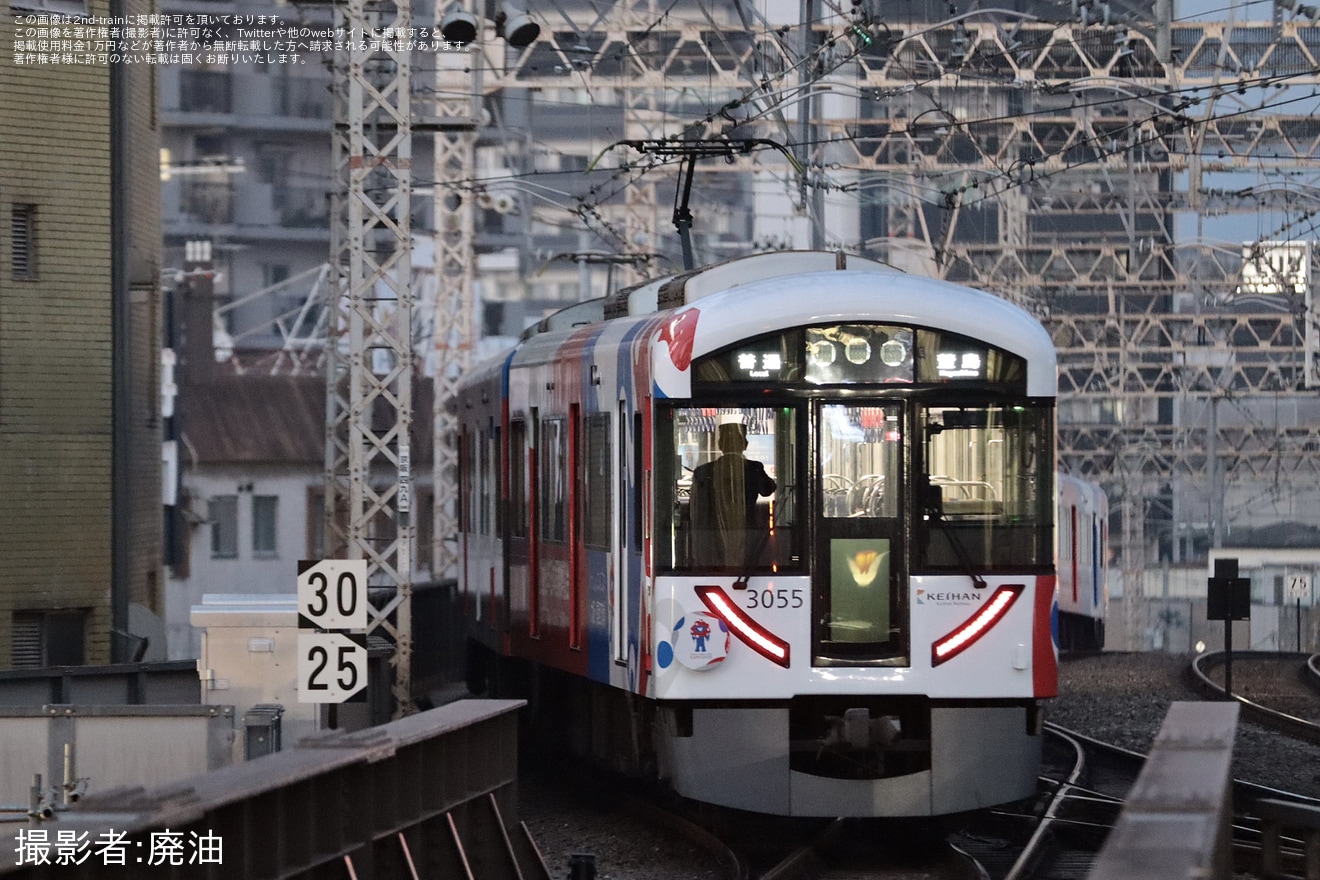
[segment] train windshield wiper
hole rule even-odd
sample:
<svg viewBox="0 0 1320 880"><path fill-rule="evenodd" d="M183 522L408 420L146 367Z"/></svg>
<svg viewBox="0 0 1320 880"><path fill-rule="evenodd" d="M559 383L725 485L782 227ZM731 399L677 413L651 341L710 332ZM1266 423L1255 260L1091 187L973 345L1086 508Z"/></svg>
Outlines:
<svg viewBox="0 0 1320 880"><path fill-rule="evenodd" d="M987 586L987 582L976 570L971 561L970 556L957 531L953 529L943 517L942 505L929 504L926 509L926 519L935 523L946 538L964 572L972 581L976 589L982 589ZM935 491L939 491L937 487L932 487Z"/></svg>
<svg viewBox="0 0 1320 880"><path fill-rule="evenodd" d="M758 530L757 539L749 549L744 561L743 570L732 585L732 589L739 590L746 589L751 576L755 573L755 567L767 543L774 526L781 525L776 522L767 524L766 528Z"/></svg>

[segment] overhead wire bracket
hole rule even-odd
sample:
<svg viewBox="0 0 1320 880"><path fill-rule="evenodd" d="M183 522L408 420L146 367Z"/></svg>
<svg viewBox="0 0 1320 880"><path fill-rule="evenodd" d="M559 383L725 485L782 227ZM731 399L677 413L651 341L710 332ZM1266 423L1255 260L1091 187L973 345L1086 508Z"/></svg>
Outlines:
<svg viewBox="0 0 1320 880"><path fill-rule="evenodd" d="M680 173L679 185L676 189L673 222L680 237L684 270L695 269L695 258L691 241L691 230L694 218L689 206L696 159L723 158L732 161L736 155L747 155L759 147L769 147L782 153L798 173L802 172L802 166L783 145L767 138L750 139L685 140L681 139L651 139L618 141L605 148L588 166L587 171L591 171L604 153L619 146L626 146L646 154L663 158L680 158L684 160Z"/></svg>

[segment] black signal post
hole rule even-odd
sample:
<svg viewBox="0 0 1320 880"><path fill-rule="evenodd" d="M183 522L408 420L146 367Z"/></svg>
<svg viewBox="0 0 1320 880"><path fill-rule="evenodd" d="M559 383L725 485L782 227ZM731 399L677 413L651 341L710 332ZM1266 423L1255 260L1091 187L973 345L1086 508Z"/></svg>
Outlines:
<svg viewBox="0 0 1320 880"><path fill-rule="evenodd" d="M1214 575L1208 579L1207 608L1207 620L1224 621L1225 669L1225 694L1227 699L1232 699L1232 623L1237 620L1250 620L1250 579L1239 577L1238 562L1237 558L1220 558L1215 560Z"/></svg>

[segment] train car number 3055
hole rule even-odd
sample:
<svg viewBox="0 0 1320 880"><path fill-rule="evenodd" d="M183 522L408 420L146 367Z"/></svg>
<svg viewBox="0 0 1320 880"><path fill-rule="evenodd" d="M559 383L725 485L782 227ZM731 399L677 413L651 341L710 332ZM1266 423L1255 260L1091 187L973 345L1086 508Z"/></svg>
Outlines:
<svg viewBox="0 0 1320 880"><path fill-rule="evenodd" d="M744 597L744 604L748 609L799 608L804 605L803 588L768 588L760 590L748 590Z"/></svg>

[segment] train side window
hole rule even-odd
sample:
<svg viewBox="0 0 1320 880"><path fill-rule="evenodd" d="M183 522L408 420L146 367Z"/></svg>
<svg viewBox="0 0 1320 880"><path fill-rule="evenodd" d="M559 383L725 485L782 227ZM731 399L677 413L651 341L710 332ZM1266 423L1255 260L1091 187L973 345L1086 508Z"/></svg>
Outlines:
<svg viewBox="0 0 1320 880"><path fill-rule="evenodd" d="M487 432L483 430L476 433L474 456L476 460L477 506L475 513L476 522L473 531L483 535L488 534L490 496L491 492L490 479L490 469L489 438Z"/></svg>
<svg viewBox="0 0 1320 880"><path fill-rule="evenodd" d="M562 543L567 540L567 512L568 464L566 419L545 419L540 426L540 438L538 478L538 508L539 537L545 541Z"/></svg>
<svg viewBox="0 0 1320 880"><path fill-rule="evenodd" d="M609 412L589 415L585 419L585 432L583 501L584 545L591 548L608 550L610 546L613 515L613 488L611 478L611 421Z"/></svg>
<svg viewBox="0 0 1320 880"><path fill-rule="evenodd" d="M501 453L502 428L496 426L493 430L490 445L491 476L492 492L492 510L493 534L499 536L503 534L503 520L504 506L501 502L503 485L503 473Z"/></svg>
<svg viewBox="0 0 1320 880"><path fill-rule="evenodd" d="M510 533L513 538L528 538L528 531L526 423L521 420L514 420L509 423L509 501Z"/></svg>
<svg viewBox="0 0 1320 880"><path fill-rule="evenodd" d="M481 484L479 492L480 505L478 530L483 535L498 534L496 521L499 493L499 476L498 428L487 431L483 430L480 434L481 443L480 456L480 480Z"/></svg>
<svg viewBox="0 0 1320 880"><path fill-rule="evenodd" d="M643 545L643 505L644 483L643 473L644 465L643 420L641 413L636 413L633 417L633 500L632 504L633 518L632 548L639 551Z"/></svg>
<svg viewBox="0 0 1320 880"><path fill-rule="evenodd" d="M458 443L458 464L459 468L458 479L459 490L456 501L457 511L457 519L460 532L465 533L470 532L470 504L467 500L470 496L472 488L471 483L471 466L470 462L471 448L470 436L465 429L459 432Z"/></svg>

